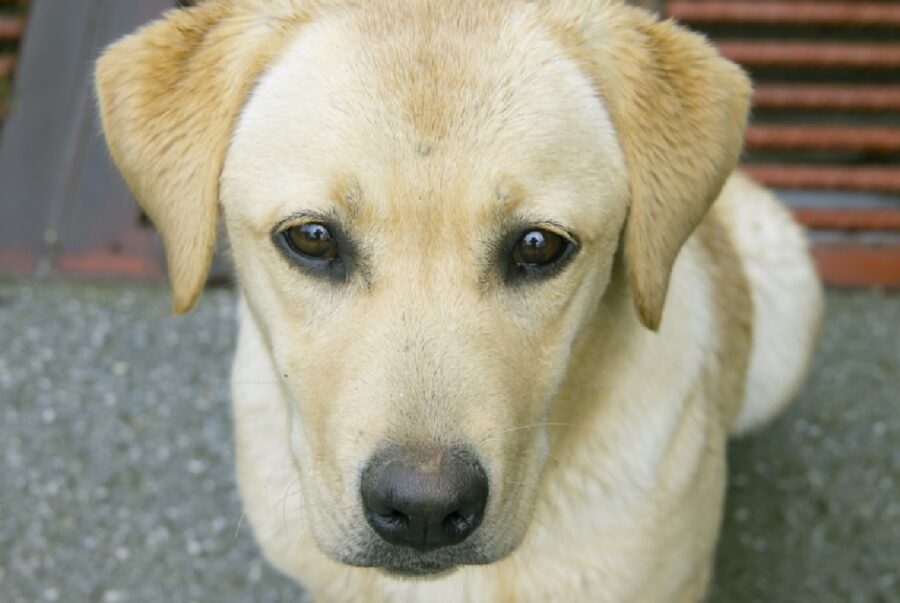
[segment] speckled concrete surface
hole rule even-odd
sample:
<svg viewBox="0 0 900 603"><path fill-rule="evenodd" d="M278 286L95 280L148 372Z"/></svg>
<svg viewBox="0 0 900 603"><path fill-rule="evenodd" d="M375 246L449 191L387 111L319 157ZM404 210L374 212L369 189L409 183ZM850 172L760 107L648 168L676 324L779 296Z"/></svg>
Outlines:
<svg viewBox="0 0 900 603"><path fill-rule="evenodd" d="M226 290L210 290L196 312L182 319L168 318L166 290L128 286L0 284L0 583L0 600L11 603L41 601L302 602L302 591L264 565L242 516L232 476L227 377L235 329L233 296ZM900 601L900 298L873 293L831 293L824 340L810 382L788 414L766 430L730 446L730 488L713 601L717 603L888 603Z"/></svg>

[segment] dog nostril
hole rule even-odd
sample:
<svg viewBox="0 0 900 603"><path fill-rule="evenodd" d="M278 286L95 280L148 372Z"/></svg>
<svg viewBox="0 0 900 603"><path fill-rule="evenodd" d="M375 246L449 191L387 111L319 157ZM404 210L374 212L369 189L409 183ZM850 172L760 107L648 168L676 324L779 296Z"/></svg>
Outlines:
<svg viewBox="0 0 900 603"><path fill-rule="evenodd" d="M459 512L454 512L447 516L442 523L442 527L445 532L458 537L464 537L472 530L475 523L475 516L463 517Z"/></svg>
<svg viewBox="0 0 900 603"><path fill-rule="evenodd" d="M385 523L394 529L403 529L408 525L409 519L406 515L398 511L395 510L386 515L381 515Z"/></svg>

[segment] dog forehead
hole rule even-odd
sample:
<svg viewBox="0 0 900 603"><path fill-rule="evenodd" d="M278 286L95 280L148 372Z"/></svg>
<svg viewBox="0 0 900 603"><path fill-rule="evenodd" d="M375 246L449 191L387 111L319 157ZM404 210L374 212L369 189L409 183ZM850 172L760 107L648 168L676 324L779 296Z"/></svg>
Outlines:
<svg viewBox="0 0 900 603"><path fill-rule="evenodd" d="M499 13L460 2L467 9L453 13L446 2L447 9L425 14L399 14L392 19L375 10L327 16L305 25L259 82L236 127L223 176L227 188L241 187L241 180L256 187L261 174L270 185L310 200L333 197L335 178L347 183L349 175L362 174L367 188L397 189L388 179L412 181L433 191L436 181L445 185L464 173L468 186L481 181L490 187L523 180L562 180L609 166L614 171L625 171L611 118L588 78L569 60L527 11ZM423 3L408 3L409 11ZM458 198L461 191L445 191Z"/></svg>

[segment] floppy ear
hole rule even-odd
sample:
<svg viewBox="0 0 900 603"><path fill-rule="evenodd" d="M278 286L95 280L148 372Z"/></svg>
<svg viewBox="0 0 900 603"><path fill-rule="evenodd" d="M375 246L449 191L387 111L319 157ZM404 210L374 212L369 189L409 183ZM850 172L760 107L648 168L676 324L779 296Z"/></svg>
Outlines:
<svg viewBox="0 0 900 603"><path fill-rule="evenodd" d="M562 11L569 14L563 34L609 108L628 167L631 202L623 244L636 308L643 324L654 331L659 327L672 267L682 245L701 221L739 159L749 107L751 84L741 68L720 56L706 39L668 21L662 22L643 10L626 7L619 3L571 0Z"/></svg>
<svg viewBox="0 0 900 603"><path fill-rule="evenodd" d="M96 66L96 82L101 118L111 155L141 206L159 230L165 246L175 313L187 312L202 292L215 246L220 172L235 122L257 78L273 58L297 22L305 19L293 6L293 1L213 0L190 9L176 10L107 48Z"/></svg>

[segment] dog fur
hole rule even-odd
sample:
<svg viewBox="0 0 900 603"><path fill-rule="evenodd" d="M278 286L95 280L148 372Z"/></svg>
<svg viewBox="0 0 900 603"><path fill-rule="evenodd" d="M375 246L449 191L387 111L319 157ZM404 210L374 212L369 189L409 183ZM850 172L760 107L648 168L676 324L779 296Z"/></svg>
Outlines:
<svg viewBox="0 0 900 603"><path fill-rule="evenodd" d="M604 0L210 0L194 8L175 11L110 47L97 65L97 86L103 125L113 158L165 241L176 312L188 311L200 295L214 247L218 211L224 214L241 291L241 327L232 376L238 477L246 512L265 555L322 601L495 601L686 602L702 600L709 580L724 494L726 438L765 423L790 400L809 362L821 317L821 291L799 228L768 192L732 170L739 158L751 87L739 68L720 57L703 38L636 8ZM491 491L484 522L464 549L439 552L426 559L385 551L362 517L359 489L361 468L379 447L396 442L419 445L468 444L484 463ZM327 283L296 270L272 245L272 232L313 215L346 228L360 250L346 283ZM523 223L574 232L578 254L552 279L512 287L496 269L497 240ZM442 565L446 572L410 580L382 571L386 555L402 556L390 563Z"/></svg>

